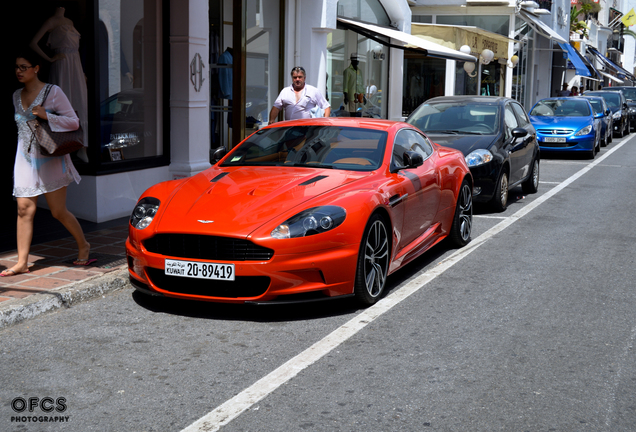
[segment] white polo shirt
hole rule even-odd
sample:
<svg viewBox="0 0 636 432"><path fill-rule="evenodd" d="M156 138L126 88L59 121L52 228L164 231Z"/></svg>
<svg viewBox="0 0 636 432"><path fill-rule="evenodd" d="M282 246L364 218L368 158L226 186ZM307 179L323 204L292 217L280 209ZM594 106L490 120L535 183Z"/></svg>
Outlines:
<svg viewBox="0 0 636 432"><path fill-rule="evenodd" d="M311 118L310 110L317 106L323 109L331 107L322 94L316 87L306 84L305 85L298 102L296 102L296 95L291 85L283 89L280 93L274 104L275 107L280 110L284 109L285 115L285 120Z"/></svg>

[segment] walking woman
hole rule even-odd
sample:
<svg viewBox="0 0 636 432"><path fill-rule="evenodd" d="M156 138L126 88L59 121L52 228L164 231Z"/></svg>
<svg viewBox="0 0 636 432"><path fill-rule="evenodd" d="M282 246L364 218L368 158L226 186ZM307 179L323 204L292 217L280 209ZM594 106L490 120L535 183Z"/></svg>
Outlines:
<svg viewBox="0 0 636 432"><path fill-rule="evenodd" d="M75 131L79 126L79 120L66 96L58 86L47 84L39 80L40 58L35 53L27 52L19 55L16 59L15 69L17 80L25 86L13 93L13 101L15 109L15 118L18 128L18 142L14 170L14 185L13 194L16 198L18 211L17 226L17 239L18 261L16 265L1 272L0 277L12 276L28 272L28 258L33 232L34 218L38 196L44 195L53 216L61 222L76 240L78 247L78 255L74 265L88 265L96 260L89 259L90 246L76 217L66 208L66 196L67 186L73 181L79 183L80 177L72 163L70 156L48 157L40 154L38 145L26 122L37 117L48 120L52 132ZM42 103L48 86L51 86L42 107Z"/></svg>

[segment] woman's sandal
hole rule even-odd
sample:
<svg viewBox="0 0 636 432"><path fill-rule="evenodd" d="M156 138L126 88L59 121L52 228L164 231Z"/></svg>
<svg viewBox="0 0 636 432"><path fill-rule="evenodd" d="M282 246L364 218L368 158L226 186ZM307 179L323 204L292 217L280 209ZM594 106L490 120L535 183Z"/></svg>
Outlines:
<svg viewBox="0 0 636 432"><path fill-rule="evenodd" d="M97 259L92 259L88 258L90 259L75 259L77 260L73 261L73 265L78 266L88 266L97 261Z"/></svg>
<svg viewBox="0 0 636 432"><path fill-rule="evenodd" d="M30 273L30 269L29 271L28 269L23 272L16 272L15 270L11 269L6 269L0 273L0 277L7 277L16 276L21 274Z"/></svg>

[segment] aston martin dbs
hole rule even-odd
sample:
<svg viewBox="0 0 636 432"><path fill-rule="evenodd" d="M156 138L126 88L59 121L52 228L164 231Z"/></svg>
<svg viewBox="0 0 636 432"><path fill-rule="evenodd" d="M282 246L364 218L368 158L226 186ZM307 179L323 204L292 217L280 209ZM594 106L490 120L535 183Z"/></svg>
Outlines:
<svg viewBox="0 0 636 432"><path fill-rule="evenodd" d="M369 305L380 299L384 291L387 277L447 237L451 245L461 247L470 242L472 225L472 177L461 152L432 143L422 132L406 123L372 119L331 117L281 122L260 129L227 153L221 147L216 153L218 161L210 168L189 178L162 182L145 191L132 212L126 245L130 280L136 289L147 294L208 301L239 303L276 303L310 301L339 296L355 296L362 304Z"/></svg>

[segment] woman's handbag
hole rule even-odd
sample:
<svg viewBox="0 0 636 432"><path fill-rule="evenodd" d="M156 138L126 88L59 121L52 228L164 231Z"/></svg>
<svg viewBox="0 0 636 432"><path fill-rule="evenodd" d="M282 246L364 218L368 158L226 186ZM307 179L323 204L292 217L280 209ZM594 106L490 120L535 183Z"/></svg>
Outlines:
<svg viewBox="0 0 636 432"><path fill-rule="evenodd" d="M45 156L56 157L71 153L84 147L83 142L84 135L81 124L77 130L69 132L56 132L52 131L47 120L36 117L37 118L26 122L33 134L32 143L34 138L39 145L40 153ZM44 98L41 104L42 106L50 91L51 85L46 85L48 86L45 92Z"/></svg>

